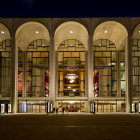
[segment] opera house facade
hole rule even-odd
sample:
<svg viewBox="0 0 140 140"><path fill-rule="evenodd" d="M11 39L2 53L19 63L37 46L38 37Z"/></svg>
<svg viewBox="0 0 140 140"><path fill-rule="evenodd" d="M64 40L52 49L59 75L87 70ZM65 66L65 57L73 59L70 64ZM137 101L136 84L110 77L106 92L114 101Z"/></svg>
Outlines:
<svg viewBox="0 0 140 140"><path fill-rule="evenodd" d="M128 113L135 112L140 112L140 32L140 18L130 17L121 17L119 18L1 18L0 21L0 112L3 113L39 113L52 112L53 108L58 108L58 112L62 112L62 107L66 113L72 112L84 112L105 113L110 112L114 113L121 112Z"/></svg>

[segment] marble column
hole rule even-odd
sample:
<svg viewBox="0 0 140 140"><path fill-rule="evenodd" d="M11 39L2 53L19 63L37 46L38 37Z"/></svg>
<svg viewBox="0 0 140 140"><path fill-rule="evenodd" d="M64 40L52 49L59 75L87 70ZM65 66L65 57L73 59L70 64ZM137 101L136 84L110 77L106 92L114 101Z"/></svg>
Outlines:
<svg viewBox="0 0 140 140"><path fill-rule="evenodd" d="M50 83L49 94L50 100L53 104L54 107L55 103L55 89L56 85L55 87L56 79L56 70L55 72L56 68L56 63L55 59L56 61L55 49L54 40L54 36L52 35L50 35Z"/></svg>
<svg viewBox="0 0 140 140"><path fill-rule="evenodd" d="M87 81L88 85L87 84L88 90L88 101L89 103L88 112L90 112L90 102L93 101L93 95L94 97L93 90L93 39L91 31L90 30L88 41L88 62L87 60L88 66L87 64L88 68L87 66L88 72L88 77Z"/></svg>
<svg viewBox="0 0 140 140"><path fill-rule="evenodd" d="M17 41L14 35L14 33L11 37L11 49L12 47L11 52L11 92L10 96L11 108L11 112L13 113L17 113L17 104L18 88L18 50Z"/></svg>
<svg viewBox="0 0 140 140"><path fill-rule="evenodd" d="M131 37L130 33L127 39L126 38L126 43L125 48L126 46L125 51L125 64L126 80L126 113L131 113L132 111L132 95L133 91L132 93L133 89L132 91L133 86L132 77L132 54L131 41Z"/></svg>

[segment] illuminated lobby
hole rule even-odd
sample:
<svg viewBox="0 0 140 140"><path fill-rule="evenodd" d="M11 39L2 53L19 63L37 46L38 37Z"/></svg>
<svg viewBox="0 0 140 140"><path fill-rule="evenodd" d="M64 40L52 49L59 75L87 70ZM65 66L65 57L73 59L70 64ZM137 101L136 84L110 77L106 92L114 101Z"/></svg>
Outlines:
<svg viewBox="0 0 140 140"><path fill-rule="evenodd" d="M0 113L51 113L54 107L57 108L59 113L61 113L63 108L65 113L136 113L140 112L140 18L129 18L123 17L125 18L1 18L0 21Z"/></svg>

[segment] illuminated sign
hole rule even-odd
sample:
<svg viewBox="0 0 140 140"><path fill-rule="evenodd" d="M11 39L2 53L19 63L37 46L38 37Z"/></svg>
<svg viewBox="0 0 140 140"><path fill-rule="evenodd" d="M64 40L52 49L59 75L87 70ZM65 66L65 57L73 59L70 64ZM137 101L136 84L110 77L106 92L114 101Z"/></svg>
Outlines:
<svg viewBox="0 0 140 140"><path fill-rule="evenodd" d="M8 104L8 113L11 113L11 104Z"/></svg>
<svg viewBox="0 0 140 140"><path fill-rule="evenodd" d="M50 103L48 101L47 106L48 110L48 114L50 111L49 107L50 109Z"/></svg>
<svg viewBox="0 0 140 140"><path fill-rule="evenodd" d="M140 114L140 103L138 103L138 108Z"/></svg>
<svg viewBox="0 0 140 140"><path fill-rule="evenodd" d="M5 111L5 104L1 104L1 113L4 113Z"/></svg>
<svg viewBox="0 0 140 140"><path fill-rule="evenodd" d="M136 103L132 103L132 112L136 112Z"/></svg>

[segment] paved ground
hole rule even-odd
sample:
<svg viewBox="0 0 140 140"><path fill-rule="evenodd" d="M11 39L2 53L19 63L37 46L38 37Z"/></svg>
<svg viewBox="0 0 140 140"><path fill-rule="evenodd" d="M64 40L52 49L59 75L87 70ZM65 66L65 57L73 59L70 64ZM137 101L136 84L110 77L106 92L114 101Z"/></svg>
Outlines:
<svg viewBox="0 0 140 140"><path fill-rule="evenodd" d="M96 115L90 114L63 114L65 115L59 114L9 114L7 115L0 115L0 140L56 140L54 139L61 140L115 140L139 140L140 138L140 115L138 114L94 114Z"/></svg>

